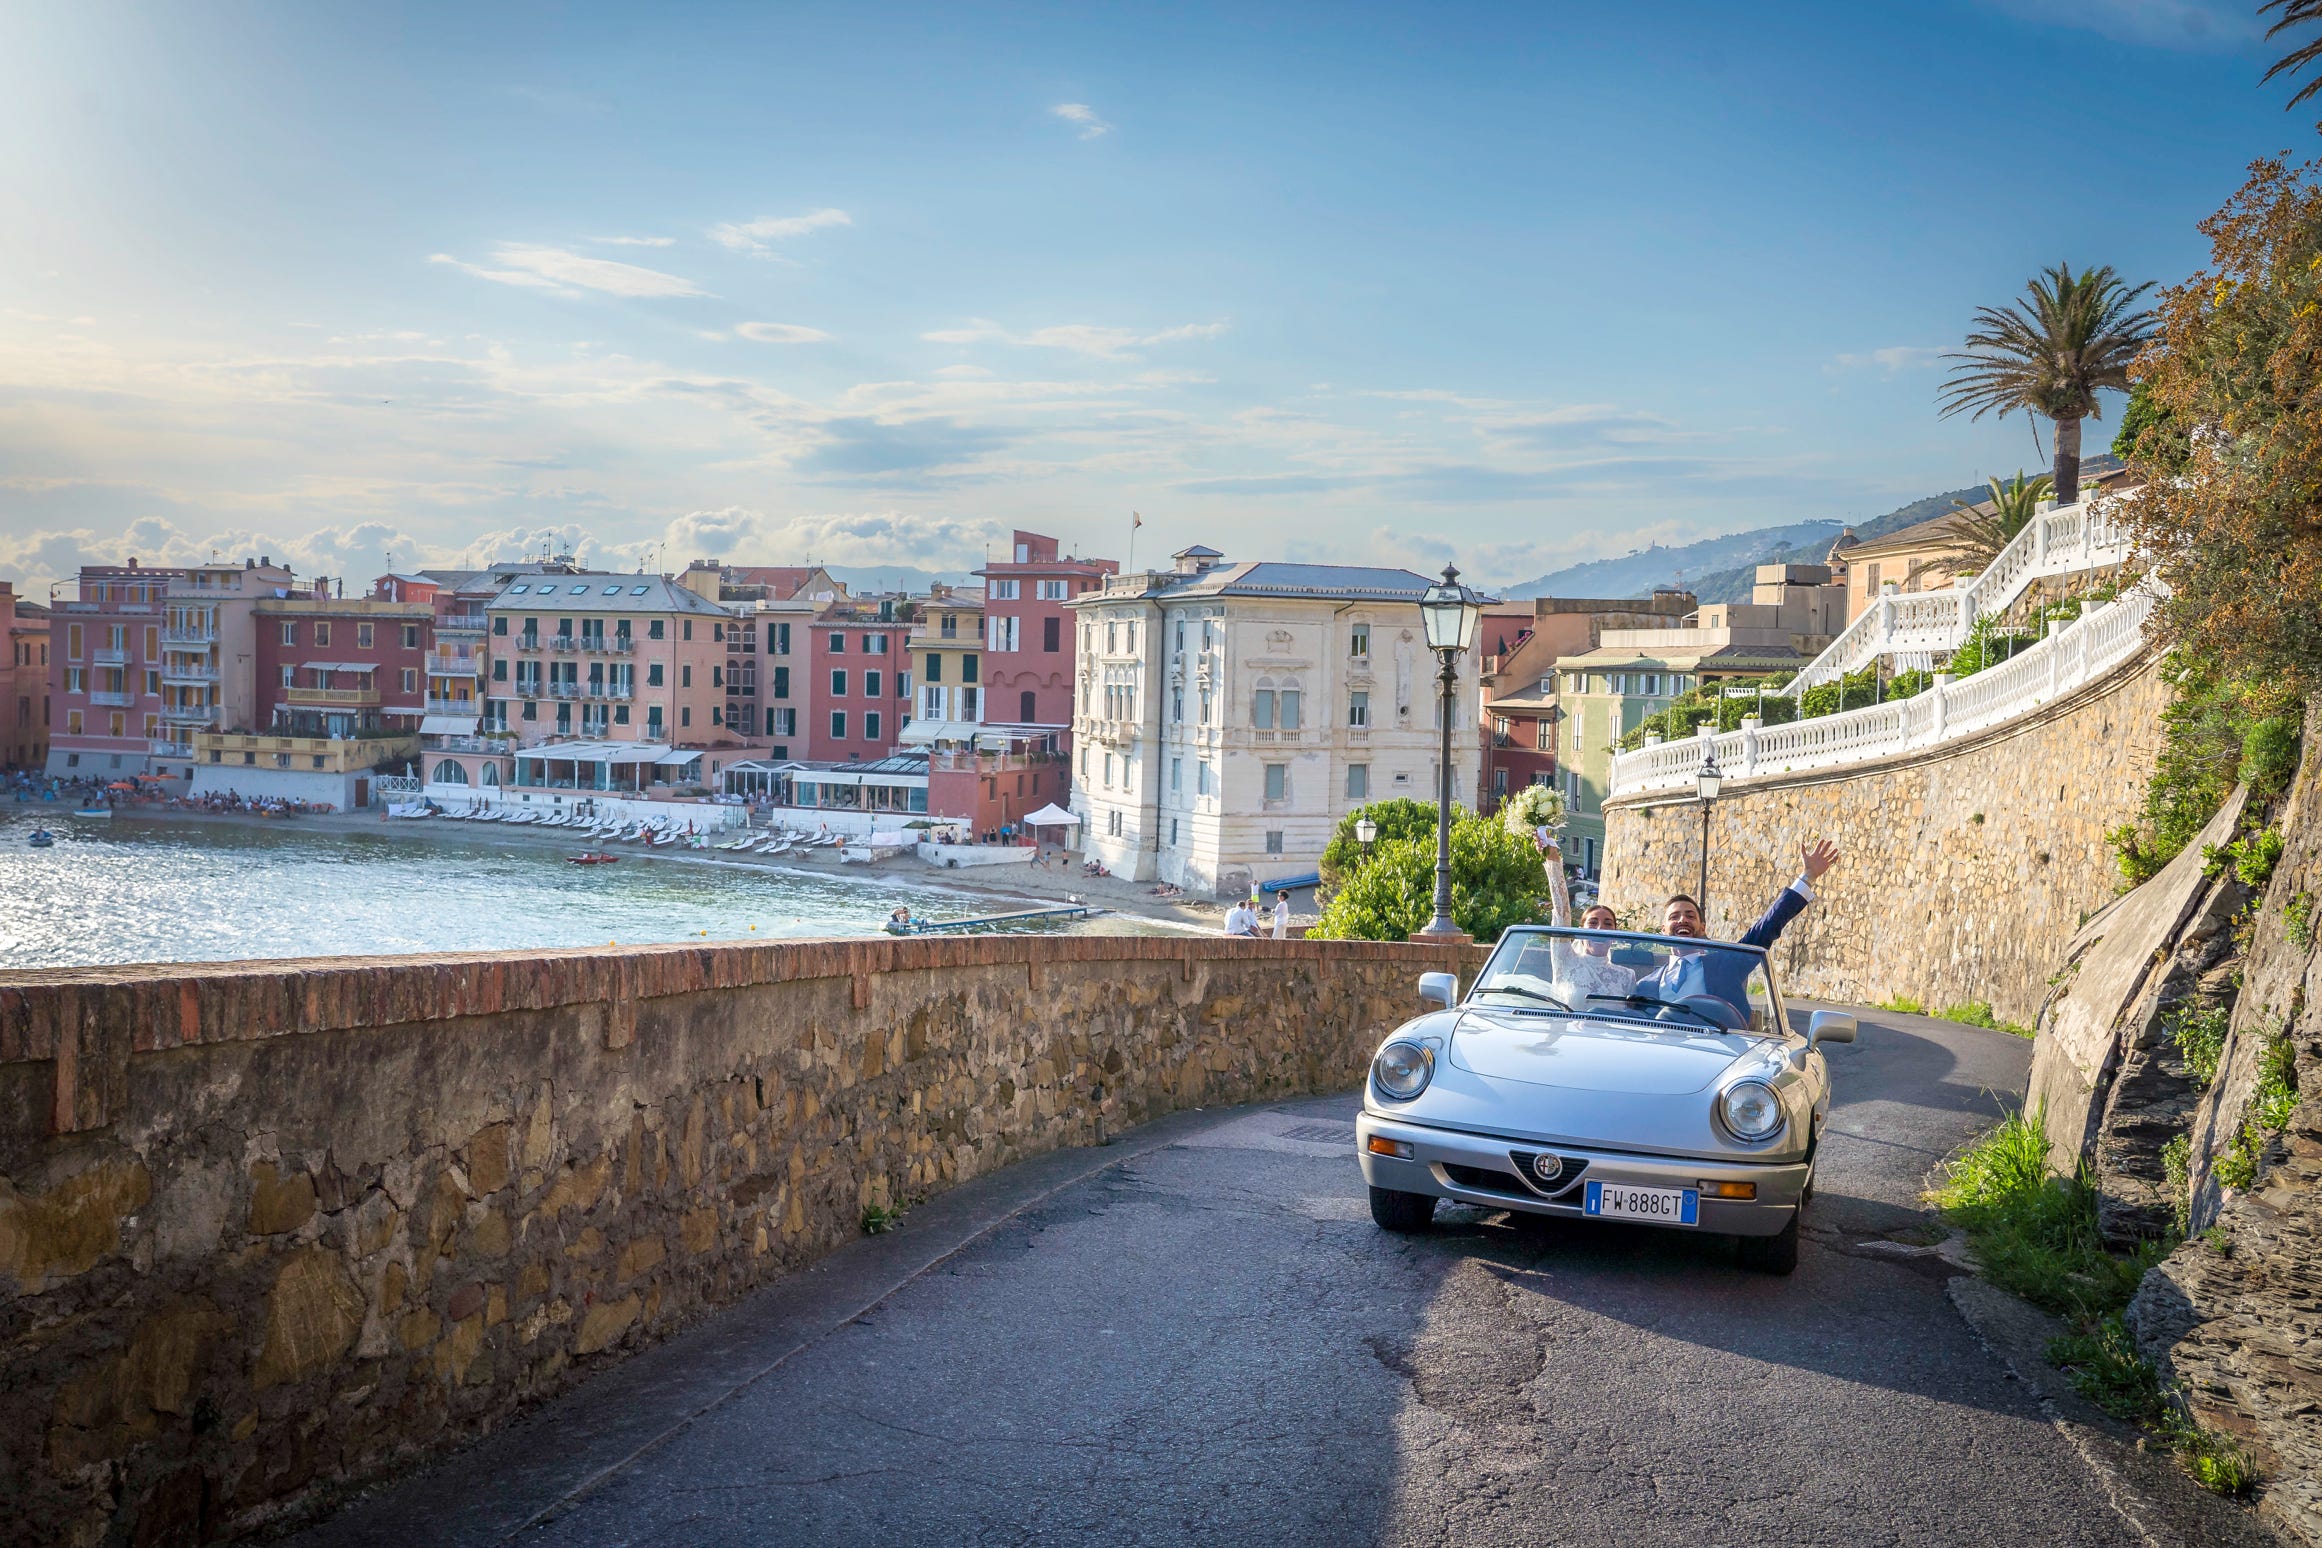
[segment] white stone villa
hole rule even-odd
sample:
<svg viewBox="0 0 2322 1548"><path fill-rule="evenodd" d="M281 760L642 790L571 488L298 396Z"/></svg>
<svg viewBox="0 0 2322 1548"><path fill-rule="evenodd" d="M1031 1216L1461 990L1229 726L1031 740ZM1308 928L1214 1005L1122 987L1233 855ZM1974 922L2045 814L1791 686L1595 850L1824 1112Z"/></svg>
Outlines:
<svg viewBox="0 0 2322 1548"><path fill-rule="evenodd" d="M1215 550L1197 546L1175 555L1174 569L1123 574L1069 603L1077 615L1074 806L1088 855L1128 879L1162 879L1201 893L1238 894L1257 883L1312 874L1339 817L1375 798L1435 799L1440 746L1436 658L1426 649L1417 602L1431 581L1408 570L1274 562L1227 563ZM1453 701L1454 799L1473 800L1480 750L1475 725L1477 657L1463 655Z"/></svg>

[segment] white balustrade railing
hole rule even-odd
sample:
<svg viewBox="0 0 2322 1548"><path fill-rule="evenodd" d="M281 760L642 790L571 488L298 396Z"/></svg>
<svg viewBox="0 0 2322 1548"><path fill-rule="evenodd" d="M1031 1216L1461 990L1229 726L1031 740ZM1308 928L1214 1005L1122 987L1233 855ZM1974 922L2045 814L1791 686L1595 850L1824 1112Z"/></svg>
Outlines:
<svg viewBox="0 0 2322 1548"><path fill-rule="evenodd" d="M2138 653L2155 597L2142 585L2114 603L2089 604L2077 620L2054 627L2049 636L2005 662L1955 682L1941 681L1909 699L1774 726L1686 738L1613 755L1609 794L1615 798L1658 790L1691 788L1706 753L1713 754L1721 773L1729 779L1790 773L1864 762L1919 751L2020 717L2095 680Z"/></svg>
<svg viewBox="0 0 2322 1548"><path fill-rule="evenodd" d="M389 775L377 775L372 777L372 791L377 797L404 796L418 796L421 790L421 779L411 776Z"/></svg>
<svg viewBox="0 0 2322 1548"><path fill-rule="evenodd" d="M1788 693L1801 700L1808 689L1859 671L1881 657L1902 653L1944 652L1958 648L1979 619L2004 613L2036 580L2096 572L2120 565L2129 558L2129 540L2118 518L2092 498L2036 516L1977 577L1944 591L1887 595L1877 598L1789 685Z"/></svg>

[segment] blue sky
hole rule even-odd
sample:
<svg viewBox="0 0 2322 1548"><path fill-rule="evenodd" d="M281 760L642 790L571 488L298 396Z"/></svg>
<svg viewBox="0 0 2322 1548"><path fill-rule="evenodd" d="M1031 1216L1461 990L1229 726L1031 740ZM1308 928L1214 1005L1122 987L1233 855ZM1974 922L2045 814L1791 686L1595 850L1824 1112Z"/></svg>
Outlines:
<svg viewBox="0 0 2322 1548"><path fill-rule="evenodd" d="M675 568L693 557L968 566L1020 524L1118 558L1135 508L1140 560L1201 540L1235 555L1440 565L1508 583L1578 560L1772 522L1865 514L2038 459L2025 424L1938 420L1934 352L2059 257L2170 283L2202 262L2197 229L2259 153L2307 149L2315 129L2270 86L2252 0L1853 0L1853 4L1399 6L17 6L0 9L0 573L40 586L84 559L264 551L334 575L516 552L554 536L607 563Z"/></svg>

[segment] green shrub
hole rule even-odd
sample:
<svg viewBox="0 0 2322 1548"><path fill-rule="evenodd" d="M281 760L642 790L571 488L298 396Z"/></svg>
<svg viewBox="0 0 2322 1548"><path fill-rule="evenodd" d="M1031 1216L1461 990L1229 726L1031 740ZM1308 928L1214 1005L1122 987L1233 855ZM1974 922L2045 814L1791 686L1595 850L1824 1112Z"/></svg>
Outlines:
<svg viewBox="0 0 2322 1548"><path fill-rule="evenodd" d="M2052 1340L2046 1350L2049 1361L2063 1370L2074 1387L2114 1417L2143 1426L2154 1426L2163 1422L2170 1411L2152 1366L2144 1359L2122 1317L2113 1314L2100 1320L2089 1329Z"/></svg>
<svg viewBox="0 0 2322 1548"><path fill-rule="evenodd" d="M2205 1090L2214 1081L2229 1026L2231 1011L2229 1006L2219 1005L2210 1007L2184 1007L2164 1020L2164 1033L2175 1046L2197 1085Z"/></svg>
<svg viewBox="0 0 2322 1548"><path fill-rule="evenodd" d="M2050 1341L2047 1357L2065 1372L2073 1387L2115 1417L2155 1432L2170 1448L2187 1471L2200 1485L2220 1495L2237 1496L2252 1489L2260 1476L2252 1458L2230 1439L2199 1428L2161 1385L2151 1364L2144 1359L2122 1317L2113 1314L2085 1329Z"/></svg>
<svg viewBox="0 0 2322 1548"><path fill-rule="evenodd" d="M2018 1113L1944 1166L1931 1197L1946 1219L1966 1232L1984 1274L2000 1287L2078 1323L2089 1324L2125 1306L2144 1271L2160 1254L2147 1248L2125 1258L2109 1253L2097 1225L2095 1195L2082 1178L2059 1178L2049 1170L2047 1141L2039 1116Z"/></svg>
<svg viewBox="0 0 2322 1548"><path fill-rule="evenodd" d="M2307 892L2299 891L2285 906L2285 932L2288 939L2301 950L2310 950L2315 943L2314 923L2312 915L2313 899Z"/></svg>
<svg viewBox="0 0 2322 1548"><path fill-rule="evenodd" d="M2170 1140L2162 1152L2165 1182L2170 1196L2172 1221L2180 1240L2189 1232L2191 1201L2190 1168L2190 1135L2180 1134Z"/></svg>
<svg viewBox="0 0 2322 1548"><path fill-rule="evenodd" d="M2241 776L2250 786L2253 799L2269 801L2286 789L2295 773L2300 755L2300 729L2292 717L2275 715L2256 722L2245 732L2240 750Z"/></svg>
<svg viewBox="0 0 2322 1548"><path fill-rule="evenodd" d="M1973 1001L1950 1006L1938 1013L1944 1019L2027 1038L2033 1036L2033 1029L2024 1025L1998 1019L1989 1002Z"/></svg>
<svg viewBox="0 0 2322 1548"><path fill-rule="evenodd" d="M1879 1008L1894 1012L1918 1015L1926 1014L1926 1006L1921 1002L1913 998L1898 994L1878 1003Z"/></svg>
<svg viewBox="0 0 2322 1548"><path fill-rule="evenodd" d="M2280 726L2257 737L2255 748L2271 778L2280 777L2282 736L2291 738L2290 767L2296 766L2295 742L2302 729L2302 707L2293 690L2280 683L2253 683L2228 678L2212 660L2180 649L2163 669L2175 692L2162 715L2163 735L2138 822L2109 830L2105 839L2115 849L2123 876L2132 886L2154 876L2207 825L2241 776L2244 751L2259 723L2273 719Z"/></svg>
<svg viewBox="0 0 2322 1548"><path fill-rule="evenodd" d="M886 1234L901 1222L903 1212L879 1203L871 1203L863 1207L860 1219L860 1230L867 1235Z"/></svg>
<svg viewBox="0 0 2322 1548"><path fill-rule="evenodd" d="M1493 943L1509 925L1537 921L1550 892L1541 859L1529 836L1514 835L1498 820L1455 810L1451 834L1452 918L1459 928L1483 943ZM1352 871L1340 871L1340 880L1311 934L1319 938L1402 940L1428 923L1433 914L1436 844L1432 807L1424 836L1378 837L1366 861L1357 853Z"/></svg>
<svg viewBox="0 0 2322 1548"><path fill-rule="evenodd" d="M1321 899L1325 903L1363 859L1363 847L1356 833L1356 824L1367 815L1377 826L1376 842L1380 844L1399 839L1423 838L1432 844L1437 825L1437 808L1433 802L1399 798L1372 802L1350 811L1340 818L1320 859Z"/></svg>

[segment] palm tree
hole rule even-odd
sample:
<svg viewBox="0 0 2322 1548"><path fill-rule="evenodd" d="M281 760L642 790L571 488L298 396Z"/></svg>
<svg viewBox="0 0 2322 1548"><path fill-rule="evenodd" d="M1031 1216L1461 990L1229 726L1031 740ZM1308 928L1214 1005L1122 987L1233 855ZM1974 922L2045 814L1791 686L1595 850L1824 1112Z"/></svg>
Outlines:
<svg viewBox="0 0 2322 1548"><path fill-rule="evenodd" d="M2294 27L2322 22L2322 0L2268 0L2258 8L2261 15L2278 10L2282 15L2267 32L2270 39ZM2262 79L2268 83L2278 74L2301 72L2322 58L2322 38L2317 38L2286 54L2273 65ZM2285 110L2298 105L2322 89L2322 75L2305 84L2285 105Z"/></svg>
<svg viewBox="0 0 2322 1548"><path fill-rule="evenodd" d="M1964 350L1944 356L1958 362L1943 390L1942 415L1973 409L1973 419L2020 410L2050 418L2054 425L2054 490L2059 504L2077 501L2082 419L2101 416L2098 394L2103 389L2128 390L2128 367L2153 333L2153 314L2134 305L2152 285L2126 286L2108 264L2076 273L2062 263L2027 282L2027 297L2010 308L1979 307Z"/></svg>
<svg viewBox="0 0 2322 1548"><path fill-rule="evenodd" d="M1988 480L1992 496L1987 506L1954 500L1953 530L1957 535L1960 556L1974 561L1980 569L1989 566L2037 515L2040 502L2048 498L2053 482L2047 473L2027 479L2021 469L2012 481L2005 483L1995 477Z"/></svg>

